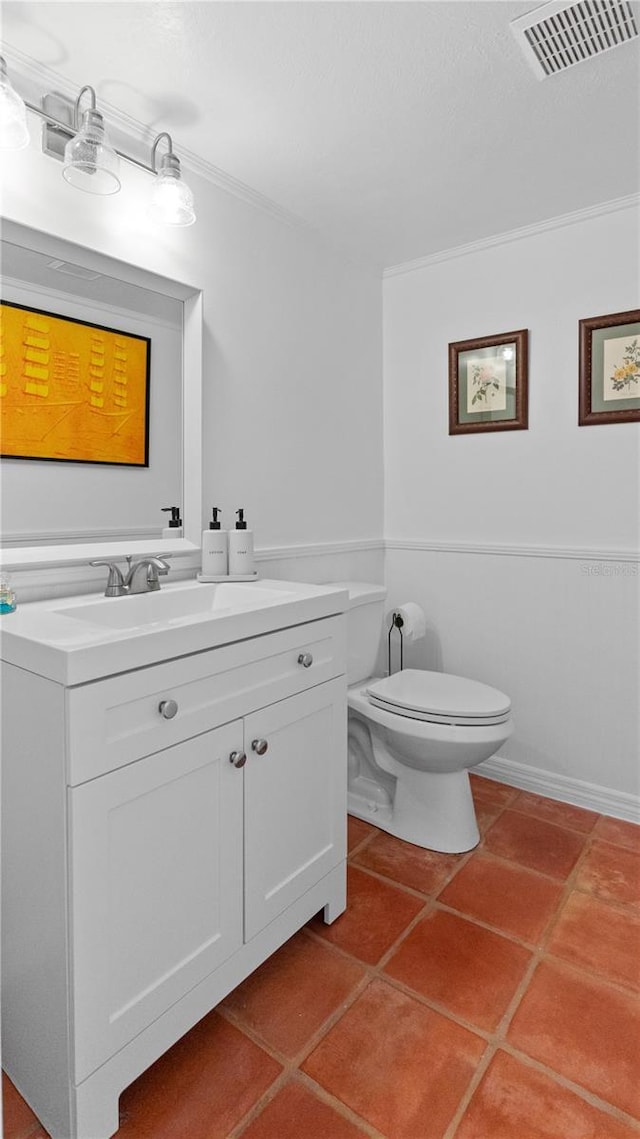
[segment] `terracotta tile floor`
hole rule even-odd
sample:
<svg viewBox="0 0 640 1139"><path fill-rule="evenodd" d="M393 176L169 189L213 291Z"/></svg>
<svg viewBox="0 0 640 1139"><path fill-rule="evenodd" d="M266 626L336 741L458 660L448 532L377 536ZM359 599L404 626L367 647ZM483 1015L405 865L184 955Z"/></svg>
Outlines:
<svg viewBox="0 0 640 1139"><path fill-rule="evenodd" d="M356 819L349 819L349 908L330 928L315 918L122 1094L120 1139L633 1139L640 1139L640 828L473 776L472 780L483 838L477 850L463 856L438 855L401 842ZM5 1078L5 1139L48 1139L34 1115Z"/></svg>

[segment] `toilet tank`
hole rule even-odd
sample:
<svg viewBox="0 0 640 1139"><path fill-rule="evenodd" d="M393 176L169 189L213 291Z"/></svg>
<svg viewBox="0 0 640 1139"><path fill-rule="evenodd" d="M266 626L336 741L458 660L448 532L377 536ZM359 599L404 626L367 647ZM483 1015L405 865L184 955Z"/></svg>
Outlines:
<svg viewBox="0 0 640 1139"><path fill-rule="evenodd" d="M347 611L347 681L350 686L373 676L380 641L383 619L386 588L382 585L351 581L331 583L349 591L349 607Z"/></svg>

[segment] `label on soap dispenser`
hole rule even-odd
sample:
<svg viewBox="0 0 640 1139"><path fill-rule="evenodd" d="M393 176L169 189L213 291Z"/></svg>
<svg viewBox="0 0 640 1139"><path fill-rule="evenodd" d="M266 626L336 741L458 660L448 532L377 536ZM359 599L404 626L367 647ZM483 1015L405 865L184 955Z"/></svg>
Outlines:
<svg viewBox="0 0 640 1139"><path fill-rule="evenodd" d="M209 576L225 576L228 572L228 536L227 531L215 529L208 529L203 532L202 545L202 574Z"/></svg>
<svg viewBox="0 0 640 1139"><path fill-rule="evenodd" d="M253 531L241 529L236 529L229 532L229 575L251 575L254 571Z"/></svg>

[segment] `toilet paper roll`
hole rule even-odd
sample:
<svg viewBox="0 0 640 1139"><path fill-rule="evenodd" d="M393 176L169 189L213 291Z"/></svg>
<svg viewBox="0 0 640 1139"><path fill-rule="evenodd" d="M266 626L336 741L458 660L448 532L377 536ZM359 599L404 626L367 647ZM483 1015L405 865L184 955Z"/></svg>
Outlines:
<svg viewBox="0 0 640 1139"><path fill-rule="evenodd" d="M401 629L403 637L405 643L409 643L424 637L426 633L426 619L425 614L421 607L416 603L412 602L406 602L401 605L394 607L392 614L398 614L401 618L403 623Z"/></svg>

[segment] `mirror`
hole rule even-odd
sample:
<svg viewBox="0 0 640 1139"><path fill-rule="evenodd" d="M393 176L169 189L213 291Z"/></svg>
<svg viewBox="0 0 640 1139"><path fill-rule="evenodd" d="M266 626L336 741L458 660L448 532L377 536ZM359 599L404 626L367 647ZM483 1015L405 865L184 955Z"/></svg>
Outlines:
<svg viewBox="0 0 640 1139"><path fill-rule="evenodd" d="M60 328L94 336L96 328L119 333L149 347L147 440L148 454L140 453L137 463L65 461L59 459L4 457L0 460L1 536L0 565L12 569L158 551L159 541L167 553L188 553L200 547L201 512L200 475L202 304L198 289L11 222L3 221L1 243L2 299L7 305L4 318L41 320L40 313L68 319L54 323ZM46 383L25 388L26 362L5 356L5 414L22 417L24 437L35 441L19 447L28 454L43 447L42 439L67 417L94 416L102 431L117 430L128 418L111 394L116 389L108 377L90 412L86 410L91 380L88 353L82 361L80 378L69 363L73 352L46 353L35 351L50 364ZM161 508L180 505L184 537L167 540L161 536L169 517ZM14 384L14 399L6 398L7 383ZM144 435L144 414L139 425Z"/></svg>

